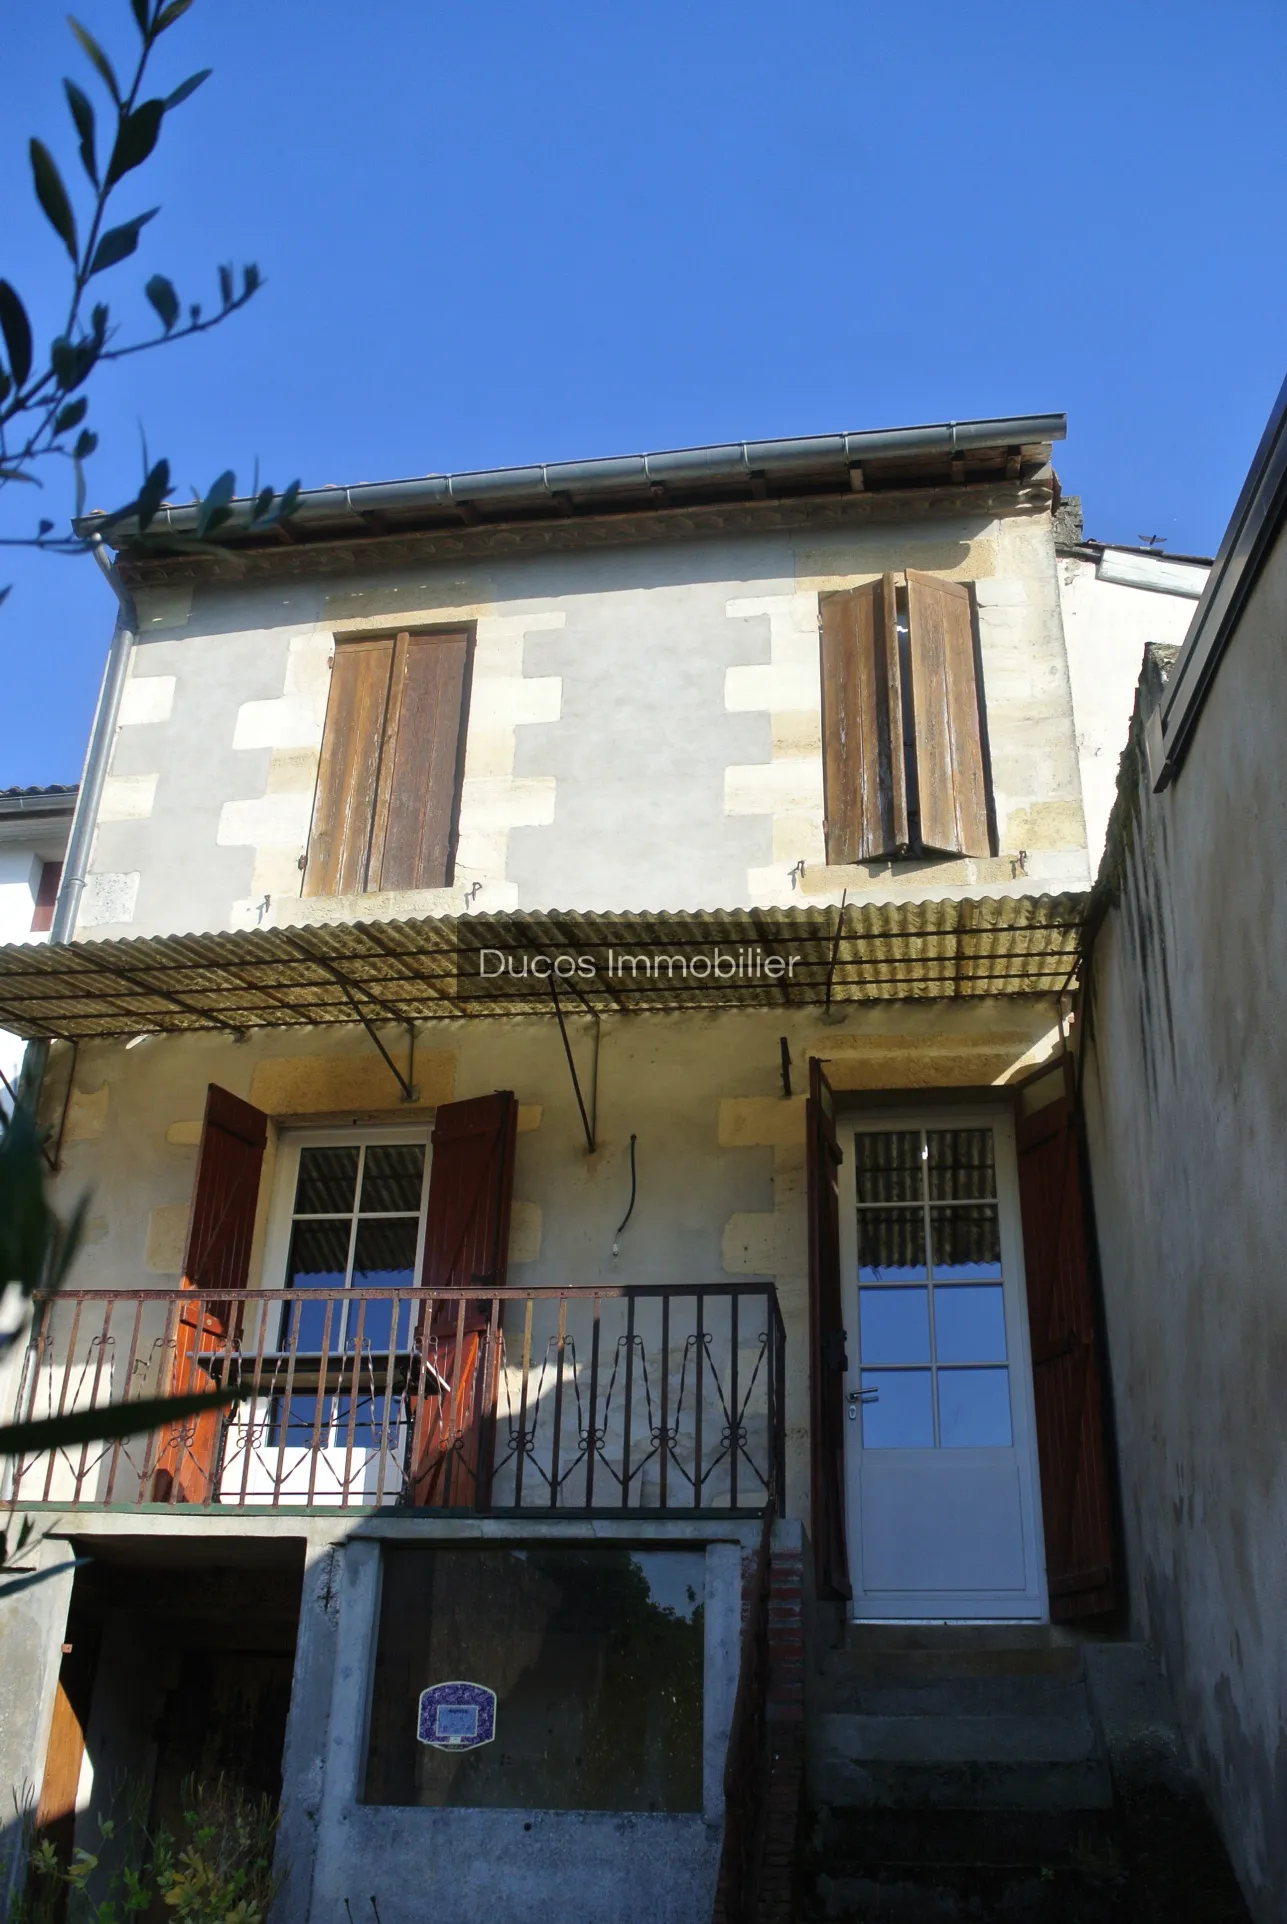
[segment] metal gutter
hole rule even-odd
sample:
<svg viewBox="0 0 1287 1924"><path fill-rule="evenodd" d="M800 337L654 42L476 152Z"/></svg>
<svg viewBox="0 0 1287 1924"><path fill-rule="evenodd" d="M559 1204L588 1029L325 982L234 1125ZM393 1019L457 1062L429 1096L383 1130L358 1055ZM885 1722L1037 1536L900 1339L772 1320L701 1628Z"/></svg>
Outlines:
<svg viewBox="0 0 1287 1924"><path fill-rule="evenodd" d="M487 505L493 509L545 501L554 505L570 496L608 499L615 494L737 481L785 479L828 468L860 469L867 460L958 454L970 449L1043 444L1066 437L1066 415L1046 414L738 443L568 462L428 476L416 479L307 490L300 495L292 524L334 519L341 508L357 516ZM152 525L152 532L190 533L197 524L196 506L162 507ZM249 521L249 498L233 504L237 512L221 533L235 533ZM103 516L88 516L76 526L87 535L102 531ZM112 538L115 545L128 545L134 524L123 521Z"/></svg>
<svg viewBox="0 0 1287 1924"><path fill-rule="evenodd" d="M1211 684L1287 512L1287 380L1281 388L1167 686L1166 695L1147 723L1146 738L1150 779L1154 792L1167 788L1181 767Z"/></svg>
<svg viewBox="0 0 1287 1924"><path fill-rule="evenodd" d="M76 805L77 790L73 785L61 791L37 790L9 795L0 794L0 821L29 819L48 820L72 815Z"/></svg>

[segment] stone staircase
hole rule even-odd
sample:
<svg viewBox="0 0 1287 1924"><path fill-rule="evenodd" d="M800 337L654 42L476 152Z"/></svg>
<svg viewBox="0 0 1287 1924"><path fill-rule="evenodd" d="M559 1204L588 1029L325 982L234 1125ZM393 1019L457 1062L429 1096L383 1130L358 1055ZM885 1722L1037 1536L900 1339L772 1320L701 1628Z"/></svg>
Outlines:
<svg viewBox="0 0 1287 1924"><path fill-rule="evenodd" d="M1160 1682L1139 1645L1092 1645L1052 1626L924 1626L851 1625L814 1665L807 1709L809 1818L805 1916L861 1924L1193 1924L1245 1924L1246 1913L1214 1828L1184 1769L1168 1715L1157 1707ZM1136 1759L1124 1782L1120 1761Z"/></svg>

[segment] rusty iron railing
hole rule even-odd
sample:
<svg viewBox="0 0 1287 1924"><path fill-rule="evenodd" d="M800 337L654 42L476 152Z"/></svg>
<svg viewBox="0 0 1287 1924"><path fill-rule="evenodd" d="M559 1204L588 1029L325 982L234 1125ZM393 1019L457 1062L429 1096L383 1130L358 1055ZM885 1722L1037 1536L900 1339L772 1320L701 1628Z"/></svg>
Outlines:
<svg viewBox="0 0 1287 1924"><path fill-rule="evenodd" d="M13 1415L26 1421L146 1397L227 1386L241 1392L231 1409L171 1424L156 1435L56 1450L12 1461L3 1496L26 1505L111 1506L162 1504L317 1508L398 1505L504 1514L757 1514L782 1487L784 1335L775 1292L763 1283L621 1289L504 1289L485 1296L421 1290L294 1289L217 1296L192 1290L68 1291L40 1299Z"/></svg>
<svg viewBox="0 0 1287 1924"><path fill-rule="evenodd" d="M774 1505L765 1505L763 1527L750 1579L745 1588L745 1605L739 1674L724 1770L724 1831L714 1916L715 1924L749 1924L754 1919L763 1860L769 1780L768 1724L769 1632Z"/></svg>

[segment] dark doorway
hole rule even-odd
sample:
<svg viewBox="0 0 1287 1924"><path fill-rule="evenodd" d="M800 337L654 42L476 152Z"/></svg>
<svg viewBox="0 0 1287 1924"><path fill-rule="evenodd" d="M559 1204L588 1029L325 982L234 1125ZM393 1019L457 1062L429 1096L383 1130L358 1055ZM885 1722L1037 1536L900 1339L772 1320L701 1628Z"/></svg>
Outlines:
<svg viewBox="0 0 1287 1924"><path fill-rule="evenodd" d="M117 1812L123 1799L146 1808L149 1828L179 1832L185 1803L184 1784L195 1779L279 1804L282 1785L282 1757L289 1713L303 1569L303 1546L299 1543L99 1542L77 1546L94 1559L75 1576L64 1663L68 1715L54 1728L46 1774L49 1819L58 1819L58 1847L98 1846L98 1818ZM73 1819L67 1806L86 1754L93 1774L90 1806Z"/></svg>

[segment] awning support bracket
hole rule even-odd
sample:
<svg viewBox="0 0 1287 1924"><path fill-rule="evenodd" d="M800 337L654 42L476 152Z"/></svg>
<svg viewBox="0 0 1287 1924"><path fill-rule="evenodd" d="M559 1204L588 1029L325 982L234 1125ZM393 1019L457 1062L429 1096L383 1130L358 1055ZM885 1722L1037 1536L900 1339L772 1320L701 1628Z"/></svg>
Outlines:
<svg viewBox="0 0 1287 1924"><path fill-rule="evenodd" d="M390 1019L402 1024L407 1030L409 1046L408 1076L403 1076L371 1021L360 1005L351 983L341 970L334 967L326 958L311 952L302 945L292 942L290 946L334 980L340 988L358 1020L364 1028L399 1085L402 1103L413 1103L419 1100L419 1092L409 1078L414 1075L415 1026L413 1021L390 1011Z"/></svg>
<svg viewBox="0 0 1287 1924"><path fill-rule="evenodd" d="M553 1002L589 1154L594 1154L597 1144L597 1087L601 1024L598 1012L574 990L577 998L594 1020L594 1046L591 1077L590 1109L588 1114L582 1091L559 997L557 979L552 968L549 977Z"/></svg>

